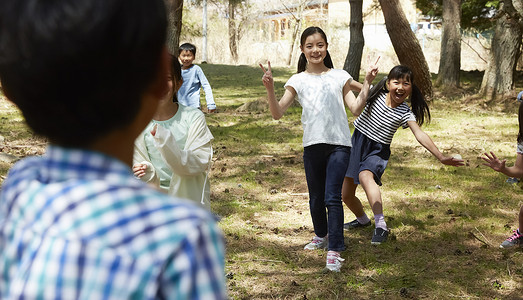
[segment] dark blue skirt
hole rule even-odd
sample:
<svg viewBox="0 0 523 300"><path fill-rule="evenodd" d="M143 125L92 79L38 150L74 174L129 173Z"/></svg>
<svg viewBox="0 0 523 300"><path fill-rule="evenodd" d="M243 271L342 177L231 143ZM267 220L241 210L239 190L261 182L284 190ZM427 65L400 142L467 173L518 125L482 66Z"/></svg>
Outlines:
<svg viewBox="0 0 523 300"><path fill-rule="evenodd" d="M359 173L365 170L369 170L374 174L374 178L377 184L381 187L381 178L384 172L391 154L390 149L390 145L377 142L370 139L356 129L355 130L352 136L352 146L349 164L345 177L353 178L355 184L360 184L359 179Z"/></svg>

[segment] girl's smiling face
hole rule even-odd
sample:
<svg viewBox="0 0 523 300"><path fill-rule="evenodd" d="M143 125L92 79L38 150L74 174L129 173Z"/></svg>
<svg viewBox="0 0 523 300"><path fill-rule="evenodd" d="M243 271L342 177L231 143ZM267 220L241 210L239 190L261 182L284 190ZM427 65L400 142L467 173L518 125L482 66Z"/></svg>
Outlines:
<svg viewBox="0 0 523 300"><path fill-rule="evenodd" d="M403 103L407 97L409 97L412 91L412 84L407 75L403 78L393 79L388 80L388 87L390 99L397 104Z"/></svg>
<svg viewBox="0 0 523 300"><path fill-rule="evenodd" d="M306 39L304 44L300 46L300 47L306 58L309 64L317 64L322 63L327 54L327 50L328 44L320 33L315 33L308 36Z"/></svg>

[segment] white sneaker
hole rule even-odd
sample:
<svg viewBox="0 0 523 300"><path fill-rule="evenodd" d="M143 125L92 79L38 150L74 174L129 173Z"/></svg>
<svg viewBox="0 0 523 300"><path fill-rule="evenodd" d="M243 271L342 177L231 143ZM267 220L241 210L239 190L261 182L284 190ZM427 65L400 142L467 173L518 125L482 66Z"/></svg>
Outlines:
<svg viewBox="0 0 523 300"><path fill-rule="evenodd" d="M340 253L335 251L328 251L326 263L326 268L330 271L336 272L340 272L341 267L344 260L344 259L340 257Z"/></svg>
<svg viewBox="0 0 523 300"><path fill-rule="evenodd" d="M323 238L321 238L317 236L315 236L310 243L306 244L304 248L306 250L312 250L323 249L327 248L328 244L328 236L326 236Z"/></svg>

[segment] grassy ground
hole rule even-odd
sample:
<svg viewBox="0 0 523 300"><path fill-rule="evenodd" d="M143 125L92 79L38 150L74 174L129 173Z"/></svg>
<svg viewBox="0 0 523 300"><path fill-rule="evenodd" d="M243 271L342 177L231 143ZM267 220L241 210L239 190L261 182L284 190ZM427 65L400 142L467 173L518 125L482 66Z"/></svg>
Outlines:
<svg viewBox="0 0 523 300"><path fill-rule="evenodd" d="M226 268L229 293L233 299L523 299L523 250L501 251L498 247L517 225L517 212L523 201L521 187L505 183L506 177L481 165L480 155L486 151L492 151L514 163L517 128L517 106L514 100L491 103L469 96L479 85L481 74L463 74L464 88L455 92L450 100L437 94L431 106L433 119L429 125L423 127L442 151L448 154L460 154L467 162L466 167L454 168L443 166L416 142L409 130L399 130L393 141L391 158L383 179L382 191L387 222L392 229L391 241L377 247L369 245L373 228L344 233L347 249L341 255L346 259L340 274L323 273L326 253L322 251L306 251L302 248L313 236L302 158L300 107L292 107L280 121L274 121L268 114L264 103L265 91L261 82L262 71L256 66L201 65L211 84L220 113L207 115L208 124L215 137L215 153L212 171L212 210L222 217L220 225L225 234L227 246ZM3 102L1 114L2 133L5 138L3 151L22 156L41 152L42 141L32 136L19 122L21 118L14 108ZM276 90L282 93L284 84L295 69L274 69ZM355 218L346 208L345 221ZM362 190L358 189L357 196L366 199ZM4 176L8 164L4 164L0 174ZM364 205L368 215L373 216L365 201ZM37 146L27 149L22 146L32 144Z"/></svg>

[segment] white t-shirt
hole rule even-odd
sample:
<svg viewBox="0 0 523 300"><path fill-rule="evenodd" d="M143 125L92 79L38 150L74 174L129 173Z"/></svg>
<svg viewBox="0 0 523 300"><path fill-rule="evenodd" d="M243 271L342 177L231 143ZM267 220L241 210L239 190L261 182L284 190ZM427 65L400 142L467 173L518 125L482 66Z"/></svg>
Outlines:
<svg viewBox="0 0 523 300"><path fill-rule="evenodd" d="M349 125L343 99L343 87L347 82L353 79L345 70L332 69L322 75L314 75L303 72L294 75L286 82L285 87L289 86L293 87L297 94L299 102L303 108L301 120L304 132L303 135L303 146L306 147L311 145L323 143L337 145L352 146Z"/></svg>

